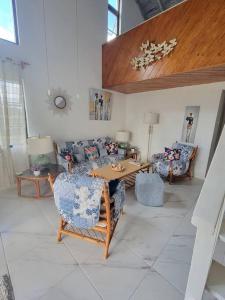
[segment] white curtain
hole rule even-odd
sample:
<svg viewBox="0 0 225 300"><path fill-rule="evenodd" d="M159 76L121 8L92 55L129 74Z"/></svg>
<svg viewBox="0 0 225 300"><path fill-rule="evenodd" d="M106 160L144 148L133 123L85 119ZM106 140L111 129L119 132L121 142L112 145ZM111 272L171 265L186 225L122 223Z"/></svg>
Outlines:
<svg viewBox="0 0 225 300"><path fill-rule="evenodd" d="M24 96L21 65L9 59L0 59L0 189L5 188L11 185L15 182L15 173L23 171L28 165L26 151L26 122L25 113Z"/></svg>

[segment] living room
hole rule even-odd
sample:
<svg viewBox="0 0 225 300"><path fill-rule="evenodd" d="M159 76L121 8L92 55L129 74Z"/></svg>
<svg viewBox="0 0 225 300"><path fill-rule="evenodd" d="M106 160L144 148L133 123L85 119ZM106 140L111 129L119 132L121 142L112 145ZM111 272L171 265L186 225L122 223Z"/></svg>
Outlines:
<svg viewBox="0 0 225 300"><path fill-rule="evenodd" d="M215 11L211 12L210 1L196 0L179 1L89 0L4 0L0 6L0 57L1 61L0 114L0 263L2 291L9 284L9 290L5 289L3 299L103 299L203 299L213 299L217 294L205 288L211 262L203 274L198 274L203 283L196 290L188 271L197 268L192 256L195 243L196 230L191 221L196 202L201 203L202 190L216 187L205 178L216 177L215 158L212 160L219 137L223 115L225 73L223 68L225 61L224 43L222 37L224 30L224 4L222 0L215 0ZM125 203L116 228L105 259L101 247L62 233L62 241L57 242L59 215L53 197L35 199L34 183L26 179L22 185L22 197L17 195L16 177L23 175L24 170L33 168L28 151L38 151L37 143L29 148L29 140L34 137L38 138L50 137L54 161L55 155L53 142L59 145L71 141L85 141L100 138L110 137L112 142L120 141L124 156L129 143L131 157L135 159L135 172L126 180L133 186L125 191ZM182 142L182 134L188 124L186 119L190 109L194 109L193 117L197 124L190 141L198 149L186 177L178 176L170 182L158 172L152 174L152 155L163 152L177 142ZM130 58L142 54L138 47L151 38L150 34L139 33L147 25L158 38L149 41L161 43L177 38L176 44L169 54L145 67L139 65L137 69L131 65ZM198 31L196 16L188 15L192 30L189 35L179 36L179 26L175 23L182 19L182 8L186 13L193 10L206 11L213 16L222 7L215 23L208 25L212 32L210 39ZM142 173L150 181L146 188L148 202L156 185L163 183L163 206L144 206L138 198L138 172L148 170L148 163L151 171ZM110 96L110 112L106 119L95 115L91 117L91 103L97 91ZM12 94L19 99L19 109L14 115L6 117L6 100ZM208 259L214 255L221 264L225 265L225 249L221 240L215 252L206 255ZM115 168L122 168L113 178L119 181L131 167L115 161ZM170 15L171 35L166 31L160 35L165 26L157 26ZM14 24L12 31L3 21L8 13L7 4ZM49 183L45 182L40 192L51 193ZM185 51L181 45L194 42L196 46ZM157 122L145 121L149 114L157 115ZM13 92L7 94L8 83L14 81ZM218 200L217 218L221 214L222 200ZM126 134L125 140L118 141L118 131ZM154 174L159 181L153 187L151 179ZM215 55L210 56L207 49L218 49ZM151 6L146 17L144 1ZM220 138L218 156L223 149L223 142ZM218 171L220 179L225 175L223 169ZM95 179L99 168L93 165ZM14 124L16 136L10 136ZM184 69L178 72L174 69L182 65ZM72 167L76 171L79 166L75 163ZM10 118L10 129L5 125ZM135 34L139 29L138 37L135 41ZM173 164L168 160L168 169ZM62 222L61 233L65 230ZM56 100L60 96L58 108ZM58 157L62 153L59 146ZM201 66L197 63L200 56ZM54 196L57 189L53 186ZM62 108L61 101L66 101Z"/></svg>

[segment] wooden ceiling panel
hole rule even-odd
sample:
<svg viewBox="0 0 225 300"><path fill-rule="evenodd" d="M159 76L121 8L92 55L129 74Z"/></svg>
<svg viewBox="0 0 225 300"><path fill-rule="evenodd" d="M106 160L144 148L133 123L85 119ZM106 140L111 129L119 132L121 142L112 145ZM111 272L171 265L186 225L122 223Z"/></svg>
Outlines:
<svg viewBox="0 0 225 300"><path fill-rule="evenodd" d="M126 93L130 93L158 89L220 81L225 79L225 74L224 70L225 62L225 0L189 0L147 21L135 28L120 36L114 40L103 45L102 65L103 69L103 88L115 90ZM178 43L174 51L168 56L146 68L146 70L133 70L130 61L135 56L140 55L139 48L142 42L149 40L158 43L175 38L177 38Z"/></svg>

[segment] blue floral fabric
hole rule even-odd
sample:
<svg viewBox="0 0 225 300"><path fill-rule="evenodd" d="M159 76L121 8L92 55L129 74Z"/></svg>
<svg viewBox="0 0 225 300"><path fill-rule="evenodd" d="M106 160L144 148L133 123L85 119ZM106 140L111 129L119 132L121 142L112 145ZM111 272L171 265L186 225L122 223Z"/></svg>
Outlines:
<svg viewBox="0 0 225 300"><path fill-rule="evenodd" d="M84 148L87 147L93 146L97 146L98 151L101 157L103 158L108 156L108 154L105 147L106 144L111 142L111 138L109 137L101 137L92 139L84 140L79 140L63 142L57 144L58 150L58 156L57 156L59 163L63 165L67 165L68 164L64 158L65 158L65 154L70 154L72 157L74 162L77 163L82 163L86 161L87 160L85 156ZM124 154L123 156L120 152L120 150L118 154L120 159L124 158Z"/></svg>
<svg viewBox="0 0 225 300"><path fill-rule="evenodd" d="M164 155L163 153L159 153L152 156L152 163L153 171L158 173L159 174L164 177L166 177L169 175L169 171L172 170L173 174L173 175L178 176L184 175L187 171L189 167L190 162L190 158L194 149L194 145L179 143L177 142L173 144L172 148L175 149L179 149L181 150L180 155L180 159L178 160L169 161L164 159Z"/></svg>
<svg viewBox="0 0 225 300"><path fill-rule="evenodd" d="M74 169L73 167L72 173L83 175L89 175L91 170L94 169L101 167L105 165L111 164L123 159L123 156L117 155L107 155L109 156L100 157L94 161L86 161L79 163L75 164Z"/></svg>
<svg viewBox="0 0 225 300"><path fill-rule="evenodd" d="M55 203L58 209L60 214L66 222L74 226L82 228L90 228L96 225L99 219L102 192L104 183L103 179L84 176L79 176L73 175L66 173L61 173L56 179L54 186L54 195Z"/></svg>
<svg viewBox="0 0 225 300"><path fill-rule="evenodd" d="M99 220L101 200L102 192L104 184L104 180L103 179L86 176L75 174L61 173L56 179L54 186L54 197L56 206L59 212L63 219L73 226L81 228L90 228L96 225ZM118 220L121 211L125 200L125 184L122 180L118 185L115 192L112 197L115 202L115 208L113 218L115 221Z"/></svg>
<svg viewBox="0 0 225 300"><path fill-rule="evenodd" d="M115 203L114 211L114 215L113 217L114 221L116 221L118 220L124 204L125 202L125 183L122 179L122 181L120 181L116 189L116 191L113 195L112 198L114 199Z"/></svg>

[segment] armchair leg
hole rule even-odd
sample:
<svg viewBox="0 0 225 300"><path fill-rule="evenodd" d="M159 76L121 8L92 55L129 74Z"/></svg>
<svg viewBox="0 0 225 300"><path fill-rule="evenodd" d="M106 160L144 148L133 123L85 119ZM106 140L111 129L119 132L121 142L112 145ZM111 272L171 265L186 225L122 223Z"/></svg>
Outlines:
<svg viewBox="0 0 225 300"><path fill-rule="evenodd" d="M63 228L63 220L64 219L60 218L58 231L57 236L57 240L60 242L62 239L62 233L61 232Z"/></svg>
<svg viewBox="0 0 225 300"><path fill-rule="evenodd" d="M169 174L169 184L172 184L173 182L173 173L171 171Z"/></svg>
<svg viewBox="0 0 225 300"><path fill-rule="evenodd" d="M106 237L105 246L104 254L104 258L107 259L109 255L109 251L110 237L110 233L107 233Z"/></svg>

